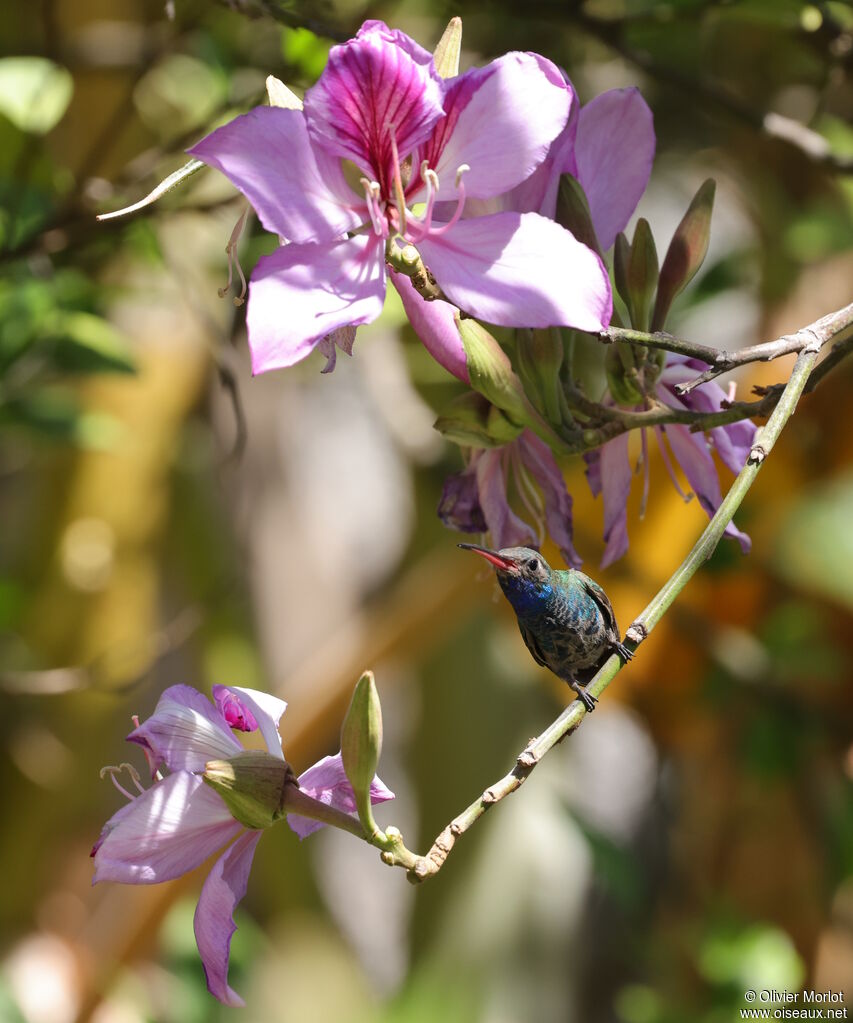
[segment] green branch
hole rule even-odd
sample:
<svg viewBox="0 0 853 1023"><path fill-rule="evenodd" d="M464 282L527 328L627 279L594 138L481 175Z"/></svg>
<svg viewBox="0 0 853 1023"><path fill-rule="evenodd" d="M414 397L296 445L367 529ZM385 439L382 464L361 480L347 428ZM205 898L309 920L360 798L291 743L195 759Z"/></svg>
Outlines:
<svg viewBox="0 0 853 1023"><path fill-rule="evenodd" d="M633 651L646 638L696 571L712 554L788 420L807 386L823 341L815 336L800 352L790 378L777 398L773 411L765 427L759 430L745 465L699 539L677 570L628 629L625 642ZM490 808L520 787L543 757L556 745L579 726L586 712L581 702L575 699L540 736L530 742L518 758L512 770L485 791L442 830L425 856L418 856L406 848L398 831L390 829L374 844L381 848L383 862L406 869L409 880L416 884L438 873L459 837L472 827ZM587 688L595 698L599 698L623 665L620 657L614 653L604 664Z"/></svg>

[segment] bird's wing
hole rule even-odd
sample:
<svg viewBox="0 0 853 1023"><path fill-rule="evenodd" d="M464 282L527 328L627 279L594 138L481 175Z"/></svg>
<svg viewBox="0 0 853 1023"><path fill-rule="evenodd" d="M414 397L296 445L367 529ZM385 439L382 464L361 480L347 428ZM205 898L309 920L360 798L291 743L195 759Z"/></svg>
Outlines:
<svg viewBox="0 0 853 1023"><path fill-rule="evenodd" d="M534 635L519 621L519 628L523 639L528 649L536 662L542 666L548 667L547 663Z"/></svg>
<svg viewBox="0 0 853 1023"><path fill-rule="evenodd" d="M576 572L581 584L599 607L601 611L608 628L618 640L619 632L614 612L610 601L602 587L581 572Z"/></svg>

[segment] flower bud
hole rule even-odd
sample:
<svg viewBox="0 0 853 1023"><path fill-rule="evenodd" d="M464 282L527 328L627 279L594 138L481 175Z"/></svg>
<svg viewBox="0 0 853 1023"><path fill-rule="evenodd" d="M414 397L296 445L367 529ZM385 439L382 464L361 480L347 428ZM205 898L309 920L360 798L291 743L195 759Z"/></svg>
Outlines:
<svg viewBox="0 0 853 1023"><path fill-rule="evenodd" d="M500 446L514 439L521 431L522 427L513 424L479 392L467 391L452 400L445 408L434 424L436 430L453 442L461 446L484 447Z"/></svg>
<svg viewBox="0 0 853 1023"><path fill-rule="evenodd" d="M559 376L564 357L563 339L558 328L529 329L525 328L516 332L519 373L527 392L531 395L539 411L551 422L557 424L562 421L558 389L560 385Z"/></svg>
<svg viewBox="0 0 853 1023"><path fill-rule="evenodd" d="M382 746L382 721L380 701L372 672L366 671L356 684L350 705L343 723L341 733L341 757L345 773L352 786L360 819L369 833L374 829L370 795L371 784L376 774Z"/></svg>
<svg viewBox="0 0 853 1023"><path fill-rule="evenodd" d="M640 218L636 226L631 251L631 257L628 267L627 281L630 298L630 307L633 327L638 330L648 331L650 325L652 304L659 278L659 266L655 243L647 220Z"/></svg>
<svg viewBox="0 0 853 1023"><path fill-rule="evenodd" d="M657 331L663 328L673 300L684 288L700 268L707 253L716 181L708 178L700 187L675 232L666 254L660 274L657 296L650 329Z"/></svg>
<svg viewBox="0 0 853 1023"><path fill-rule="evenodd" d="M592 221L587 199L579 181L568 173L560 176L558 191L555 221L571 232L575 238L600 256L601 252Z"/></svg>
<svg viewBox="0 0 853 1023"><path fill-rule="evenodd" d="M643 403L644 397L640 389L639 364L637 358L638 353L630 345L617 342L607 348L605 356L605 372L610 393L619 405L631 407Z"/></svg>
<svg viewBox="0 0 853 1023"><path fill-rule="evenodd" d="M511 421L520 426L526 425L529 417L529 404L520 380L512 368L510 360L496 339L473 318L459 318L458 326L467 360L471 386L504 412Z"/></svg>
<svg viewBox="0 0 853 1023"><path fill-rule="evenodd" d="M453 17L448 24L434 51L433 58L436 70L441 77L446 79L456 77L459 72L459 63L461 50L462 28L461 18Z"/></svg>
<svg viewBox="0 0 853 1023"><path fill-rule="evenodd" d="M203 780L219 794L235 819L249 829L256 830L268 827L284 817L285 790L287 785L295 782L291 768L287 762L264 751L246 751L226 760L211 760L205 766Z"/></svg>

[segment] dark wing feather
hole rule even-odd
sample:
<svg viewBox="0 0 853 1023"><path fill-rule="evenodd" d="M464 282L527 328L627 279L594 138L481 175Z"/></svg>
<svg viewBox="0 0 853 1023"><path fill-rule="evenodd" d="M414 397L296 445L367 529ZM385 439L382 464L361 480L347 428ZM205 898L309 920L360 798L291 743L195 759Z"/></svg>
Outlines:
<svg viewBox="0 0 853 1023"><path fill-rule="evenodd" d="M519 628L523 639L529 651L537 663L542 666L549 667L535 637L532 632L528 629L519 621Z"/></svg>
<svg viewBox="0 0 853 1023"><path fill-rule="evenodd" d="M584 588L597 604L601 611L611 638L616 642L620 637L618 626L612 606L604 590L590 578L582 573L578 573Z"/></svg>

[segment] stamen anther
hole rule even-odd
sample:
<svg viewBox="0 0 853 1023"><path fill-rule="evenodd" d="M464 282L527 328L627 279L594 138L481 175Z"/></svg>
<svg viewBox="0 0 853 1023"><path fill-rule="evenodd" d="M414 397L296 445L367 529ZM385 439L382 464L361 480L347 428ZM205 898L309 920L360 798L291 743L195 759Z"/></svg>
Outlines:
<svg viewBox="0 0 853 1023"><path fill-rule="evenodd" d="M235 306L241 306L244 302L247 289L247 282L239 260L237 249L249 210L247 205L236 222L225 249L228 259L228 278L225 287L216 290L221 299L231 288L233 277L233 267L236 266L242 285L240 294L233 299Z"/></svg>

